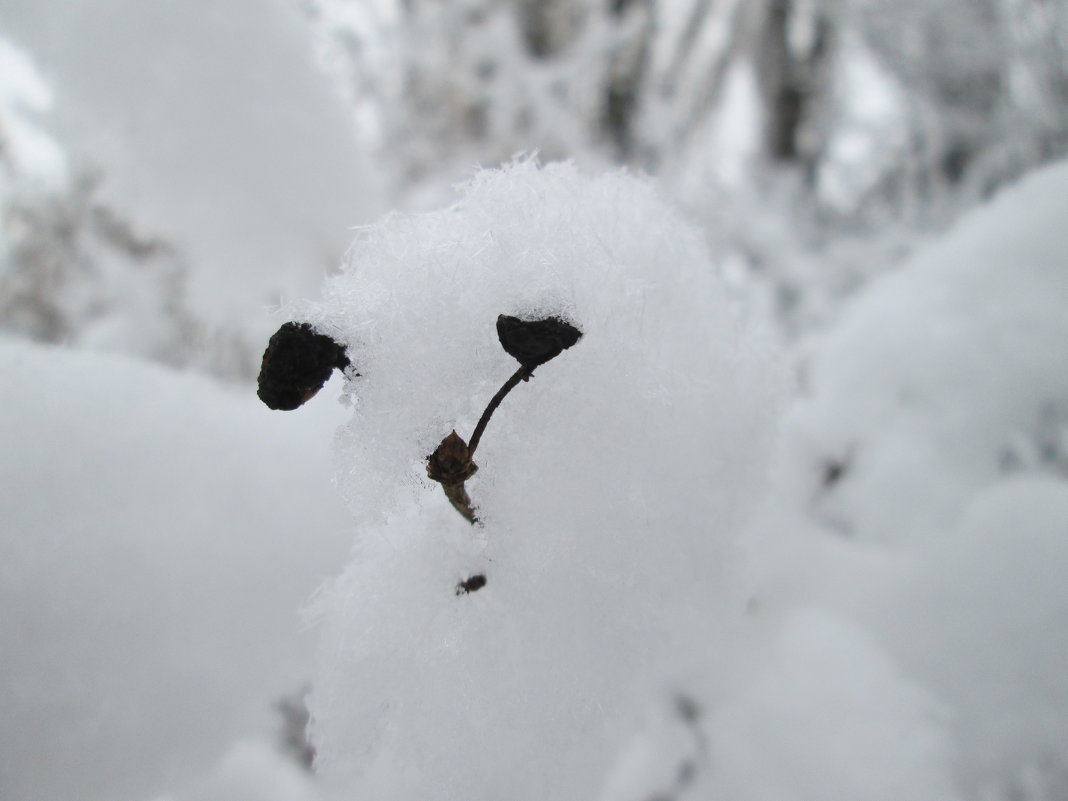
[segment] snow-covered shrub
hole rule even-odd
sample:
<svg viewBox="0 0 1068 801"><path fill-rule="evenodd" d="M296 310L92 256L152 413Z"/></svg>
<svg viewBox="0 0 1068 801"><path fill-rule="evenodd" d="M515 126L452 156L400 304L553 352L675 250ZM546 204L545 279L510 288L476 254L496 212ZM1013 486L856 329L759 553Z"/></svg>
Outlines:
<svg viewBox="0 0 1068 801"><path fill-rule="evenodd" d="M93 172L72 167L67 149L40 122L53 103L52 90L26 53L0 37L0 331L42 341L130 353L174 365L192 360L201 334L185 304L186 264L174 246L160 238L138 230L121 214L101 199L101 177ZM199 361L221 365L226 357L206 357L204 349L195 355Z"/></svg>
<svg viewBox="0 0 1068 801"><path fill-rule="evenodd" d="M1068 274L1068 240L1063 225L1068 216L1068 164L1062 163L1035 174L968 216L945 238L917 253L897 272L871 285L818 347L806 376L810 395L794 408L789 427L798 505L809 505L827 525L864 540L907 540L953 524L974 493L1024 469L1061 473L1062 410L1068 399Z"/></svg>
<svg viewBox="0 0 1068 801"><path fill-rule="evenodd" d="M11 0L0 26L31 54L41 73L34 71L27 55L17 62L0 46L0 163L14 153L22 166L41 163L66 180L51 183L48 194L26 192L25 179L13 179L18 209L5 214L12 245L46 252L34 265L16 253L0 269L16 278L0 287L4 301L31 289L45 312L58 311L57 334L46 339L161 358L232 378L253 377L258 344L271 330L264 308L277 305L283 291L304 294L317 286L351 236L348 227L379 206L375 172L363 158L344 105L312 62L308 29L300 11L288 0L235 0L224 7L208 1L176 5L156 0L109 0L91 7L74 0L57 0L46 10L31 1ZM40 321L27 321L25 303L12 315L6 301L0 311L0 328L34 337ZM164 245L150 252L128 249L96 220L102 212L144 244ZM0 165L0 202L8 195ZM86 185L85 174L100 178Z"/></svg>
<svg viewBox="0 0 1068 801"><path fill-rule="evenodd" d="M816 348L804 376L807 393L795 403L784 426L783 494L772 503L760 537L749 541L759 606L776 614L813 602L850 617L875 637L902 677L922 687L943 710L941 726L953 757L946 763L962 798L989 800L1062 798L1068 785L1064 748L1068 712L1063 615L1068 603L1063 577L1068 529L1068 486L1064 473L1064 400L1068 395L1068 233L1068 164L1060 163L1033 175L966 217L944 238L916 253L898 272L872 283Z"/></svg>
<svg viewBox="0 0 1068 801"><path fill-rule="evenodd" d="M734 302L717 277L699 237L661 201L652 185L620 172L586 179L572 165L522 162L476 175L453 208L416 216L394 216L360 234L343 273L327 282L323 300L296 315L345 346L352 362L345 389L354 414L337 441L341 487L360 525L350 564L316 602L324 637L311 702L320 771L351 793L390 798L596 798L620 751L642 725L640 711L655 703L672 704L696 668L723 670L722 631L741 609L732 581L735 535L762 486L780 386L778 362L760 324ZM479 472L466 483L482 525L473 526L456 513L426 474L426 458L452 429L468 437L488 399L517 365L499 344L495 325L500 314L531 320L554 316L576 326L584 336L508 394L492 419L476 455Z"/></svg>
<svg viewBox="0 0 1068 801"><path fill-rule="evenodd" d="M273 705L311 679L314 640L301 624L297 608L347 551L347 514L329 484L331 468L327 439L342 410L325 405L283 422L245 393L224 390L205 378L122 357L0 339L0 487L0 653L0 797L7 801L78 798L87 801L144 801L192 783L230 749L217 771L273 775L280 789L298 784L301 768L273 742L282 721ZM237 793L189 795L191 799L265 798ZM247 737L259 746L234 745ZM301 797L279 792L270 799Z"/></svg>
<svg viewBox="0 0 1068 801"><path fill-rule="evenodd" d="M42 193L27 191L12 197L1 211L9 245L0 265L0 329L40 341L129 353L173 365L187 362L194 351L194 323L184 303L185 264L173 247L160 239L135 232L127 222L99 201L96 178L71 178L64 191Z"/></svg>

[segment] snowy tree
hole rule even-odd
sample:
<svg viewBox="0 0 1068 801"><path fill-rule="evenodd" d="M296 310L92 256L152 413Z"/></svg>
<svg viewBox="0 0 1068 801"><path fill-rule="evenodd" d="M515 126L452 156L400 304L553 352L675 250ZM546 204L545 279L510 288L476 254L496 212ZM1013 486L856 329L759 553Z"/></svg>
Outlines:
<svg viewBox="0 0 1068 801"><path fill-rule="evenodd" d="M250 348L234 332L212 331L191 312L185 298L188 264L176 246L159 236L140 232L125 216L102 198L103 179L99 171L74 165L76 160L42 122L52 103L52 92L27 54L5 40L0 40L0 58L5 64L6 83L0 96L0 166L3 174L0 199L0 331L44 342L123 352L174 365L193 365L231 377L250 373Z"/></svg>
<svg viewBox="0 0 1068 801"><path fill-rule="evenodd" d="M111 0L91 6L72 0L56 0L47 10L32 0L8 0L0 24L33 55L56 97L47 122L70 165L70 186L82 194L48 199L35 218L51 213L82 221L69 237L71 256L62 266L74 285L84 277L97 319L105 306L121 318L123 304L132 306L123 327L155 338L154 324L166 326L169 305L181 305L188 323L179 338L187 352L166 358L246 380L256 373L258 341L273 327L264 312L303 284L308 292L338 263L352 226L379 203L374 170L365 162L340 99L313 64L307 22L289 0L237 0L224 6L207 2L179 7L161 0ZM93 222L97 215L100 208L139 240L164 245L150 257L132 255ZM156 353L112 326L94 325L94 344L126 338L121 349L146 354ZM181 272L181 293L174 294L174 280L160 276ZM88 344L80 335L63 339L73 345ZM58 227L42 221L37 231ZM234 42L243 42L238 59Z"/></svg>
<svg viewBox="0 0 1068 801"><path fill-rule="evenodd" d="M1068 690L1058 665L1065 648L1062 626L1053 622L1066 600L1056 566L1064 561L1068 488L1062 466L1068 362L1060 344L1068 334L1063 307L1068 301L1068 243L1062 222L1068 212L1068 164L1061 162L1021 181L963 219L942 239L918 250L899 270L866 286L817 345L805 368L804 389L785 421L781 482L761 547L786 551L758 593L766 600L801 584L800 596L846 609L879 638L893 659L941 700L955 749L957 784L966 798L1036 800L1064 795L1066 765L1060 747Z"/></svg>
<svg viewBox="0 0 1068 801"><path fill-rule="evenodd" d="M424 188L453 183L474 164L498 164L520 151L538 151L544 158L575 157L592 166L623 163L657 175L703 230L721 258L758 277L767 288L789 337L824 323L850 293L897 261L913 245L1004 183L1066 151L1064 13L1060 4L1021 0L950 0L899 4L868 0L762 0L758 2L632 2L471 0L461 4L378 2L370 6L339 0L307 2L317 17L328 57L355 103L384 162L394 165L396 203L404 207L432 205L442 199Z"/></svg>
<svg viewBox="0 0 1068 801"><path fill-rule="evenodd" d="M130 352L166 363L181 364L190 359L194 327L181 299L185 268L177 254L163 241L138 235L128 224L96 199L97 181L87 176L70 180L70 187L61 193L27 194L11 199L4 211L9 240L0 292L0 322L5 330L44 342L63 343Z"/></svg>

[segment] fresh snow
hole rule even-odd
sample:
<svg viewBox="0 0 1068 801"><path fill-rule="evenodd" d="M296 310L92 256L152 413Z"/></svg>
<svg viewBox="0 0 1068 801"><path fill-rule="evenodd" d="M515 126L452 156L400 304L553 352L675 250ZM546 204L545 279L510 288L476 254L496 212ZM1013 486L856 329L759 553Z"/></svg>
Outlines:
<svg viewBox="0 0 1068 801"><path fill-rule="evenodd" d="M691 233L638 181L617 174L588 179L569 166L520 163L475 177L455 207L429 215L391 218L357 238L346 273L326 283L324 300L301 314L347 344L360 373L345 386L354 415L338 439L340 481L359 522L354 560L317 603L324 631L312 707L326 785L388 797L442 797L830 799L1050 798L1064 793L1066 768L1059 750L1068 703L1060 668L1067 651L1058 620L1068 605L1056 568L1065 558L1065 360L1068 164L1048 169L1006 192L858 298L801 367L801 395L786 416L774 491L748 529L740 511L760 496L759 454L774 423L777 361L754 327L738 317ZM445 504L438 487L422 477L422 459L452 427L467 435L485 399L512 366L495 343L492 322L497 312L564 316L587 335L504 401L476 458L482 471L467 483L486 525L473 529ZM450 588L477 570L489 580L479 593L455 597Z"/></svg>
<svg viewBox="0 0 1068 801"><path fill-rule="evenodd" d="M1048 801L1068 794L1067 590L1062 575L1068 559L1068 163L1046 168L1008 189L856 297L802 355L792 400L763 318L724 286L700 237L641 178L524 161L476 175L449 209L391 217L360 231L344 270L291 312L346 344L354 367L298 412L268 413L251 393L115 357L0 341L1 481L7 492L0 516L0 798L103 801L337 801L354 798L808 801ZM467 438L485 404L516 365L495 339L497 314L565 317L585 336L514 389L491 419L468 486L483 525L469 526L425 475L425 458L453 428ZM272 704L310 684L318 774L304 774L276 748ZM457 583L479 573L488 581L479 591L457 596Z"/></svg>
<svg viewBox="0 0 1068 801"><path fill-rule="evenodd" d="M273 738L282 723L272 705L301 691L311 679L314 639L302 623L298 610L317 585L344 560L350 538L344 509L330 485L329 432L339 419L332 403L299 418L281 418L261 406L251 392L220 388L208 380L117 357L0 340L0 441L4 442L0 473L4 494L0 517L0 798L10 801L69 799L132 801L191 782L243 738Z"/></svg>
<svg viewBox="0 0 1068 801"><path fill-rule="evenodd" d="M816 348L802 373L804 390L786 417L777 491L749 542L756 604L773 617L802 603L834 608L875 635L903 674L937 698L952 745L952 768L965 798L1061 799L1068 790L1068 762L1064 759L1068 697L1063 667L1068 656L1068 593L1061 574L1068 561L1068 332L1068 162L1037 172L964 218L952 231L863 292Z"/></svg>
<svg viewBox="0 0 1068 801"><path fill-rule="evenodd" d="M358 237L344 272L326 283L323 300L302 315L346 344L354 366L346 387L354 412L339 440L340 481L360 524L350 566L319 600L324 632L312 704L322 775L362 795L415 798L596 798L616 755L640 729L639 710L651 703L673 704L696 672L725 670L721 645L743 602L732 593L733 550L741 521L759 500L782 382L779 359L763 326L745 316L718 279L699 236L662 201L651 184L618 172L589 179L568 163L540 167L528 160L477 175L450 209L421 215L392 217ZM481 471L467 483L484 526L472 527L445 503L442 489L425 478L424 459L453 428L467 438L487 400L519 365L499 347L494 326L499 313L530 319L556 315L579 327L584 337L505 398L475 455ZM456 583L482 573L489 583L474 594L456 596Z"/></svg>
<svg viewBox="0 0 1068 801"><path fill-rule="evenodd" d="M1068 396L1068 236L1063 229L1068 215L1068 162L1036 174L972 214L945 237L915 255L897 271L872 285L845 310L841 320L820 344L805 372L806 392L789 414L790 470L804 481L796 490L799 504L808 502L823 524L864 541L907 542L952 525L975 493L1018 472L1051 472L1066 476ZM841 465L841 477L829 485L824 479L829 464Z"/></svg>

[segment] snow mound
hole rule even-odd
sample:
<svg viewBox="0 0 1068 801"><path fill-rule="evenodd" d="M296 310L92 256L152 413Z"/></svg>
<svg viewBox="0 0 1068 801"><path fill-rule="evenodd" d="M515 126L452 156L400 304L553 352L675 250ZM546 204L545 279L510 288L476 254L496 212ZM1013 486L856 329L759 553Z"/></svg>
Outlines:
<svg viewBox="0 0 1068 801"><path fill-rule="evenodd" d="M275 744L253 739L238 741L208 774L194 781L177 795L165 797L157 801L322 801L322 797L316 788L313 777L292 763L280 757Z"/></svg>
<svg viewBox="0 0 1068 801"><path fill-rule="evenodd" d="M738 610L729 579L735 533L760 493L775 424L781 372L767 334L728 296L698 236L659 197L651 184L620 172L586 179L573 165L519 161L502 170L479 172L452 208L416 216L395 216L360 234L344 273L326 283L323 302L303 308L301 318L346 345L353 366L346 375L353 416L338 440L340 483L361 525L351 564L320 600L324 643L312 704L323 774L371 797L594 798L613 759L638 724L636 713L652 695L668 694L685 671L716 658L717 627ZM584 337L508 394L490 423L475 458L481 470L466 484L484 526L472 527L448 505L440 488L425 477L425 458L453 428L467 438L487 401L518 365L499 346L494 324L501 313L527 319L555 316L579 327ZM457 594L458 583L480 574L487 582L477 591Z"/></svg>
<svg viewBox="0 0 1068 801"><path fill-rule="evenodd" d="M790 613L774 638L764 663L755 669L750 682L711 715L708 749L712 763L702 797L770 801L787 798L797 801L900 801L948 801L957 797L949 765L953 747L944 726L944 713L931 695L904 676L879 644L864 632L827 612L805 609Z"/></svg>
<svg viewBox="0 0 1068 801"><path fill-rule="evenodd" d="M1068 740L1068 631L1063 623L1068 610L1068 592L1062 570L1068 559L1068 484L1045 477L1018 477L975 496L954 529L916 550L916 568L908 580L876 600L875 627L905 670L935 692L952 711L952 731L958 742L958 763L963 782L980 797L1062 798L1068 790L1068 767L1063 746Z"/></svg>
<svg viewBox="0 0 1068 801"><path fill-rule="evenodd" d="M330 407L298 419L282 420L262 407L248 389L243 397L200 379L122 358L0 340L0 433L5 455L0 461L0 609L0 796L7 801L77 798L87 801L140 801L198 775L239 737L273 733L282 726L273 704L310 680L314 643L299 619L299 605L344 557L348 545L347 514L329 484L329 449L313 447L338 421Z"/></svg>
<svg viewBox="0 0 1068 801"><path fill-rule="evenodd" d="M789 609L801 601L825 604L865 625L906 677L932 694L946 711L945 732L952 739L954 781L965 798L1065 798L1068 776L1063 744L1068 738L1068 685L1063 668L1068 649L1063 622L1068 602L1062 573L1068 554L1068 320L1068 162L1039 171L965 217L945 238L917 253L900 271L870 285L817 347L808 376L809 395L794 405L785 427L784 494L772 505L760 539L749 544L755 573L766 572L759 591L769 608Z"/></svg>
<svg viewBox="0 0 1068 801"><path fill-rule="evenodd" d="M789 427L797 502L812 506L820 520L846 534L870 541L906 541L952 525L973 494L1000 481L1014 471L1046 471L1068 476L1068 273L1068 162L1035 174L966 217L948 236L919 253L897 272L871 285L821 344L808 374L811 397L795 406Z"/></svg>

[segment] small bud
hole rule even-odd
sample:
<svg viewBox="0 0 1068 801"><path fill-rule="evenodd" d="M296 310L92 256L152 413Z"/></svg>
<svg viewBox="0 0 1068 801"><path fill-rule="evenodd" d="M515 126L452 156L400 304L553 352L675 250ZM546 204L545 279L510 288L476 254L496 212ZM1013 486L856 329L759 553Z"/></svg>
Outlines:
<svg viewBox="0 0 1068 801"><path fill-rule="evenodd" d="M444 438L427 460L427 473L430 478L444 484L453 484L460 483L471 477L477 471L477 467L472 461L467 443L454 430Z"/></svg>
<svg viewBox="0 0 1068 801"><path fill-rule="evenodd" d="M478 523L470 498L463 483L477 472L478 468L472 460L470 450L466 442L453 430L448 436L444 438L432 454L428 456L426 469L428 477L441 484L447 498L456 510L473 525Z"/></svg>
<svg viewBox="0 0 1068 801"><path fill-rule="evenodd" d="M278 410L295 410L316 394L328 380L333 369L345 369L350 363L344 348L329 337L317 332L308 324L290 322L284 324L270 339L264 354L258 379L258 396L268 407Z"/></svg>

